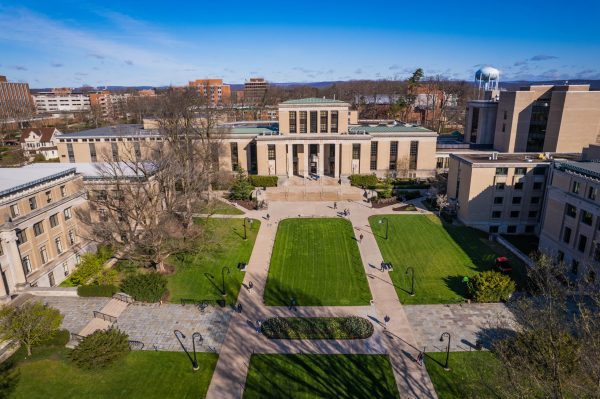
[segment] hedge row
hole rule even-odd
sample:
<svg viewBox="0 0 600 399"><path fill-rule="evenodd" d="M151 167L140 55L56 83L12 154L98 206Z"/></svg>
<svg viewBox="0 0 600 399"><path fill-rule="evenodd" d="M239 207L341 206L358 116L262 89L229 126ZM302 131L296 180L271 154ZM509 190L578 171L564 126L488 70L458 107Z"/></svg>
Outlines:
<svg viewBox="0 0 600 399"><path fill-rule="evenodd" d="M92 284L90 285L82 285L77 287L77 292L80 297L112 297L115 293L119 292L119 288L114 285L98 285Z"/></svg>
<svg viewBox="0 0 600 399"><path fill-rule="evenodd" d="M335 317L313 318L286 318L274 317L266 320L261 326L262 331L267 338L274 339L364 339L370 337L373 333L374 329L372 324L366 319L359 317Z"/></svg>
<svg viewBox="0 0 600 399"><path fill-rule="evenodd" d="M277 187L278 181L278 177L276 176L253 175L252 175L248 175L251 184L256 187Z"/></svg>
<svg viewBox="0 0 600 399"><path fill-rule="evenodd" d="M351 185L364 188L375 188L379 182L379 180L375 174L366 175L354 174L349 176L349 178Z"/></svg>

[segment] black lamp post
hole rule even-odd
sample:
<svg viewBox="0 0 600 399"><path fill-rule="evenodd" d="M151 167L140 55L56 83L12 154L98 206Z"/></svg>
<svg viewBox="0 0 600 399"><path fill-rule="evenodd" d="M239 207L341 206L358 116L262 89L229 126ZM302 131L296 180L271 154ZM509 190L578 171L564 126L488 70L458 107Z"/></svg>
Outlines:
<svg viewBox="0 0 600 399"><path fill-rule="evenodd" d="M193 370L196 371L199 369L198 363L197 363L195 347L194 341L194 337L196 334L201 335L198 333L194 333L192 336L194 354L194 358L192 358L187 350L187 349L181 340L181 339L185 339L187 337L179 330L174 330L174 334L181 346L184 351L192 364Z"/></svg>
<svg viewBox="0 0 600 399"><path fill-rule="evenodd" d="M440 342L443 342L444 340L444 336L447 336L448 340L446 351L446 357L444 369L447 371L451 370L450 369L449 366L449 355L450 351L451 335L447 332L443 332L440 338Z"/></svg>
<svg viewBox="0 0 600 399"><path fill-rule="evenodd" d="M225 266L223 266L222 271L222 296L225 297L226 297L225 284L224 276L225 270L227 270L227 274L230 274L230 270L229 267Z"/></svg>
<svg viewBox="0 0 600 399"><path fill-rule="evenodd" d="M384 217L385 218L383 218L379 220L379 224L383 224L385 221L386 229L385 237L386 241L388 239L389 227L389 223L388 219Z"/></svg>
<svg viewBox="0 0 600 399"><path fill-rule="evenodd" d="M248 219L246 216L244 219L244 240L247 240L247 227L246 222L247 224Z"/></svg>
<svg viewBox="0 0 600 399"><path fill-rule="evenodd" d="M414 268L412 267L408 267L406 270L405 274L408 275L409 271L411 272L411 287L410 296L414 296L415 295L414 292Z"/></svg>

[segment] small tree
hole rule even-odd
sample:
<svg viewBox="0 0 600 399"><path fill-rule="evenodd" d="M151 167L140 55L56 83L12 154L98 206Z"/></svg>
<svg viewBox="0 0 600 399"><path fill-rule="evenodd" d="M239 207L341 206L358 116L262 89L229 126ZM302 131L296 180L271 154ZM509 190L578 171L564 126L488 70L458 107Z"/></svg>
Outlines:
<svg viewBox="0 0 600 399"><path fill-rule="evenodd" d="M507 301L515 290L515 283L509 276L493 271L485 271L479 273L470 279L467 285L471 298L477 302L492 302Z"/></svg>
<svg viewBox="0 0 600 399"><path fill-rule="evenodd" d="M155 272L149 273L138 273L127 276L123 281L121 285L122 291L130 295L137 301L152 302L158 302L164 295L167 290L167 282L164 276Z"/></svg>
<svg viewBox="0 0 600 399"><path fill-rule="evenodd" d="M6 340L16 340L26 347L28 357L32 354L32 347L53 337L58 330L62 321L63 317L58 310L38 302L27 302L19 307L5 306L0 309L0 336Z"/></svg>
<svg viewBox="0 0 600 399"><path fill-rule="evenodd" d="M446 194L438 194L436 197L436 203L439 211L439 215L441 215L441 213L449 204L448 198Z"/></svg>
<svg viewBox="0 0 600 399"><path fill-rule="evenodd" d="M250 199L252 192L254 188L250 181L248 177L242 168L239 168L237 171L236 177L234 181L230 190L229 197L232 200L246 200Z"/></svg>
<svg viewBox="0 0 600 399"><path fill-rule="evenodd" d="M89 369L103 367L126 355L130 350L127 334L117 329L112 328L108 330L99 330L84 338L76 348L70 353L70 358L78 367Z"/></svg>

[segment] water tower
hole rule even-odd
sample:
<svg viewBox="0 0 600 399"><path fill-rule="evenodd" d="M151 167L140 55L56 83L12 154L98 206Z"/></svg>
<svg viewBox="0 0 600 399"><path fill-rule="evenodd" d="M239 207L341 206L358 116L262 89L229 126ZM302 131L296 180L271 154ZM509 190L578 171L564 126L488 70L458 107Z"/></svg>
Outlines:
<svg viewBox="0 0 600 399"><path fill-rule="evenodd" d="M481 97L482 92L489 91L494 91L498 90L499 79L500 71L493 67L489 66L485 66L476 71L475 76L475 81L478 83L479 97Z"/></svg>

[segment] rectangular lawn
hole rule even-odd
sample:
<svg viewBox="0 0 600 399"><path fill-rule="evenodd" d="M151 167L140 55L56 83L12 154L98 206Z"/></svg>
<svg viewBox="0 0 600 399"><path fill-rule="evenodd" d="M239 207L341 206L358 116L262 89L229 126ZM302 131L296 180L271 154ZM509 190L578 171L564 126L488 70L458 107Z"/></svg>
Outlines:
<svg viewBox="0 0 600 399"><path fill-rule="evenodd" d="M225 291L227 295L227 302L232 303L236 301L245 274L237 269L237 264L241 262L248 263L261 222L253 219L252 227L247 223L247 240L244 240L244 221L241 219L208 218L210 219L199 219L198 223L203 224L207 230L205 235L210 242L208 246L197 253L173 256L168 259L168 263L175 267L175 273L167 277L170 296L170 302L179 303L181 299L208 300L222 300L221 292L222 286L222 266L228 266L230 273L224 272L225 282Z"/></svg>
<svg viewBox="0 0 600 399"><path fill-rule="evenodd" d="M263 301L268 305L288 305L293 296L298 306L351 305L368 305L371 298L370 292L351 223L345 219L327 218L294 218L283 220L279 225L271 259L268 278Z"/></svg>
<svg viewBox="0 0 600 399"><path fill-rule="evenodd" d="M389 358L384 355L269 355L252 355L244 395L244 399L273 398L297 399L320 398L395 398L399 397Z"/></svg>
<svg viewBox="0 0 600 399"><path fill-rule="evenodd" d="M463 301L467 293L463 278L494 267L496 257L502 255L509 256L514 269L512 273L518 285L523 283L524 266L514 256L487 240L486 235L470 228L457 226L444 226L436 215L386 215L389 225L389 238L385 240L385 223L379 223L383 216L372 216L369 220L384 260L393 264L395 268L390 274L401 302L409 304L448 303ZM413 267L415 275L415 296L409 296L411 281L410 271L407 275L407 267Z"/></svg>

